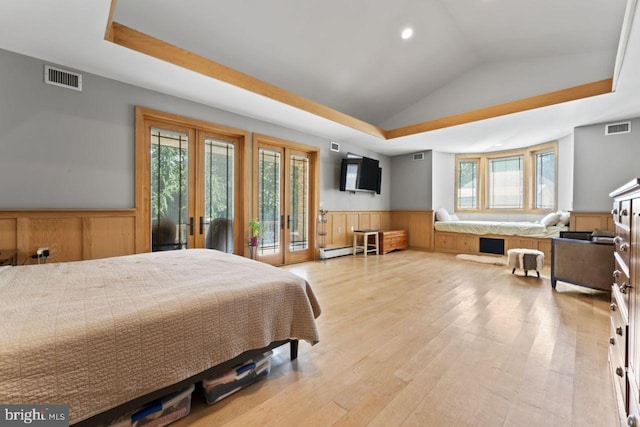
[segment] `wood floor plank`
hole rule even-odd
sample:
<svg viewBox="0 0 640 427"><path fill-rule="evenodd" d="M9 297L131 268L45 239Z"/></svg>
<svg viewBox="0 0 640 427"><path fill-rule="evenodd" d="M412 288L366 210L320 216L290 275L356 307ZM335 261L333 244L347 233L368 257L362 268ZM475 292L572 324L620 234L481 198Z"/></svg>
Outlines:
<svg viewBox="0 0 640 427"><path fill-rule="evenodd" d="M318 320L321 341L315 347L301 342L298 361L290 362L285 349L277 349L269 377L214 405L206 406L200 397L194 398L192 413L174 426L271 426L294 425L317 426L596 426L615 426L615 408L607 363L609 316L609 294L558 282L557 291L550 288L548 265L540 278L512 274L509 268L457 260L454 255L407 250L380 256L350 256L283 267L309 280L321 304L323 313Z"/></svg>

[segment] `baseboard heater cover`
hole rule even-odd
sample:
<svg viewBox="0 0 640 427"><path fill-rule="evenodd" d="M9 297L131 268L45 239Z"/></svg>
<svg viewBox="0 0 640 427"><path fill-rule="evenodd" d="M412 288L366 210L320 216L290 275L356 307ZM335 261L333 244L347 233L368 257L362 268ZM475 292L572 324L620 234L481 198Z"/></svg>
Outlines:
<svg viewBox="0 0 640 427"><path fill-rule="evenodd" d="M345 246L326 248L320 248L320 259L327 259L347 255L353 255L353 246L349 245ZM362 252L362 249L358 249L357 252Z"/></svg>

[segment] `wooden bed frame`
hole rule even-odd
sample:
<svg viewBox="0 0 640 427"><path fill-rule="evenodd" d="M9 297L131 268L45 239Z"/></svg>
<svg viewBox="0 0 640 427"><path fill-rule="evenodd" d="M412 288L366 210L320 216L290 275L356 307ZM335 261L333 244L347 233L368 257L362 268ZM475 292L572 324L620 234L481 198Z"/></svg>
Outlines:
<svg viewBox="0 0 640 427"><path fill-rule="evenodd" d="M175 392L182 390L198 382L207 377L215 376L228 371L234 367L250 359L258 356L272 349L279 347L288 343L290 344L290 357L291 361L297 359L298 351L298 340L294 339L273 342L263 348L250 350L244 352L232 359L210 368L200 373L174 384L144 395L127 402L116 407L95 415L72 425L75 427L88 427L98 425L104 425L122 415L140 408L146 404Z"/></svg>

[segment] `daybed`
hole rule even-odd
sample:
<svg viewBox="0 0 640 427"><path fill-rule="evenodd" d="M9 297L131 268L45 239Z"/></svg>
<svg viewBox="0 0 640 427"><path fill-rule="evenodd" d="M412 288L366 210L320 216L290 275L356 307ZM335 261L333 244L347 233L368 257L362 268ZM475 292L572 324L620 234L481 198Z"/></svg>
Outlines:
<svg viewBox="0 0 640 427"><path fill-rule="evenodd" d="M320 313L320 307L309 284L303 279L289 272L244 258L212 250L193 249L142 254L98 260L4 268L0 273L0 317L3 323L0 338L0 402L7 404L70 404L70 423L76 423L140 397L168 388L177 383L196 380L199 373L245 358L254 348L259 351L300 338L314 344L319 340L315 320Z"/></svg>
<svg viewBox="0 0 640 427"><path fill-rule="evenodd" d="M435 211L434 234L434 247L436 251L463 253L488 253L505 255L509 249L518 248L524 248L540 250L549 258L551 243L550 238L559 236L559 232L568 230L569 212L558 212L547 215L538 222L488 221L461 221L454 215L449 215L444 209L439 209Z"/></svg>

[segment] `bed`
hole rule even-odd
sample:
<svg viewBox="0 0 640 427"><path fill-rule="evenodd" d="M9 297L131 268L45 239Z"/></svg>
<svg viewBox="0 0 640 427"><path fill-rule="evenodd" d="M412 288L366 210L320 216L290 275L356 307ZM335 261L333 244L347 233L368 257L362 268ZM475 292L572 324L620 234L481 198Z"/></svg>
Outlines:
<svg viewBox="0 0 640 427"><path fill-rule="evenodd" d="M4 404L69 404L71 424L79 423L131 401L162 392L178 384L196 380L202 373L231 364L249 354L299 339L315 344L319 339L315 320L320 313L320 307L311 287L305 280L287 271L241 257L207 249L192 249L141 254L97 260L5 268L0 271L0 401Z"/></svg>
<svg viewBox="0 0 640 427"><path fill-rule="evenodd" d="M548 259L551 251L551 238L558 237L562 231L567 231L570 217L569 212L560 211L547 214L539 222L511 221L497 221L459 220L456 215L450 215L445 209L439 208L434 213L434 250L443 252L473 254L486 254L505 255L509 249L520 248L534 249L542 251Z"/></svg>
<svg viewBox="0 0 640 427"><path fill-rule="evenodd" d="M462 233L480 235L495 235L516 236L540 238L547 238L558 237L560 232L568 230L568 226L560 225L552 225L546 226L540 223L532 222L515 222L493 221L438 221L434 223L435 231Z"/></svg>

